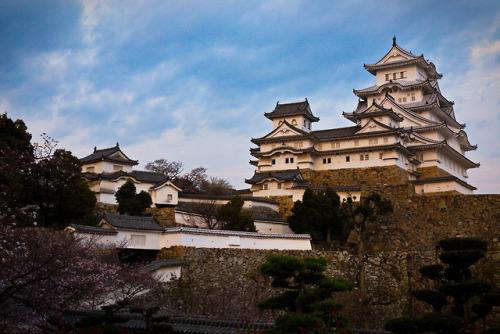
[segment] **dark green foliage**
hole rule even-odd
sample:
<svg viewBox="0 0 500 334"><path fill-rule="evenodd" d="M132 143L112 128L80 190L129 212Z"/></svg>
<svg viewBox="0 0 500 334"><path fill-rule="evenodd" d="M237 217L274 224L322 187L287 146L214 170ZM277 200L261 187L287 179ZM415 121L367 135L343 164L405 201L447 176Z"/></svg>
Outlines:
<svg viewBox="0 0 500 334"><path fill-rule="evenodd" d="M431 290L414 290L416 291L412 291L412 295L416 297L416 298L429 304L434 308L437 313L441 312L442 307L446 305L447 305L448 302L446 296L442 293L437 291Z"/></svg>
<svg viewBox="0 0 500 334"><path fill-rule="evenodd" d="M344 279L332 279L324 275L327 263L324 258L298 258L281 255L274 255L269 257L267 262L261 266L261 273L272 277L272 286L283 289L281 294L262 301L258 305L260 309L282 310L287 313L276 319L276 326L272 333L296 333L301 328L310 330L318 326L332 325L337 318L337 312L342 309L342 305L332 299L333 293L340 291L352 291L353 285Z"/></svg>
<svg viewBox="0 0 500 334"><path fill-rule="evenodd" d="M62 150L55 150L55 141L44 135L45 144L32 146L30 142L31 136L27 131L26 125L20 120L13 121L4 114L0 118L0 204L13 208L32 207L37 213L36 223L41 226L65 227L72 222L78 222L88 219L92 214L96 201L94 194L83 180L81 173L81 162L68 151Z"/></svg>
<svg viewBox="0 0 500 334"><path fill-rule="evenodd" d="M125 184L121 186L115 194L115 197L118 203L118 210L120 214L126 213L130 215L141 215L145 210L147 208L151 206L152 202L150 195L144 191L141 191L138 195L136 192L136 188L134 183L132 180L128 180Z"/></svg>
<svg viewBox="0 0 500 334"><path fill-rule="evenodd" d="M304 193L302 201L295 202L292 210L292 214L288 219L289 226L295 233L308 233L316 241L323 241L328 240L332 237L338 236L342 230L346 218L340 210L340 197L333 189L329 188L324 191L314 191L307 189Z"/></svg>
<svg viewBox="0 0 500 334"><path fill-rule="evenodd" d="M444 266L439 264L435 264L437 265L432 265L424 266L419 269L420 274L423 276L432 280L438 280L442 278L443 276L443 272Z"/></svg>
<svg viewBox="0 0 500 334"><path fill-rule="evenodd" d="M423 333L428 332L446 334L456 334L462 327L461 319L455 316L440 314L427 314L420 318L404 317L390 320L385 327L389 331L400 334L404 334Z"/></svg>
<svg viewBox="0 0 500 334"><path fill-rule="evenodd" d="M361 215L364 221L375 221L381 216L383 216L393 212L393 207L392 202L388 199L383 198L377 193L372 193L368 196L361 197L360 203L354 211L354 215Z"/></svg>
<svg viewBox="0 0 500 334"><path fill-rule="evenodd" d="M467 250L480 250L487 251L487 242L483 240L475 238L460 238L457 237L453 238L449 238L441 240L438 244L443 251Z"/></svg>
<svg viewBox="0 0 500 334"><path fill-rule="evenodd" d="M447 334L465 330L492 312L492 306L500 304L500 297L496 293L489 293L492 289L491 285L485 282L474 280L470 268L486 255L487 244L481 240L470 238L451 238L439 241L439 246L443 251L439 257L446 266L436 265L422 267L420 271L423 276L435 281L438 285L437 290L418 290L411 292L415 297L431 305L436 313L429 313L417 318L403 318L391 320L385 328L396 333L412 333L433 332Z"/></svg>
<svg viewBox="0 0 500 334"><path fill-rule="evenodd" d="M459 250L447 251L443 252L440 256L440 260L444 263L449 265L453 268L461 269L463 270L469 267L485 256L485 251L481 250L472 250L469 249L465 250Z"/></svg>
<svg viewBox="0 0 500 334"><path fill-rule="evenodd" d="M398 318L392 319L385 324L385 329L392 332L400 334L408 334L419 333L419 329L421 325L421 319L409 317L402 317Z"/></svg>
<svg viewBox="0 0 500 334"><path fill-rule="evenodd" d="M32 136L27 132L27 128L22 120L12 121L5 113L0 116L0 194L1 204L11 207L19 207L23 206L21 199L29 171L34 162L33 147L30 142Z"/></svg>
<svg viewBox="0 0 500 334"><path fill-rule="evenodd" d="M250 213L246 211L242 211L244 200L238 195L234 195L229 202L219 207L216 212L216 218L220 223L221 229L237 231L256 232L256 228L254 224L254 218Z"/></svg>
<svg viewBox="0 0 500 334"><path fill-rule="evenodd" d="M440 314L430 313L424 315L421 320L420 332L432 332L446 334L456 334L463 326L462 319L456 316L447 314Z"/></svg>

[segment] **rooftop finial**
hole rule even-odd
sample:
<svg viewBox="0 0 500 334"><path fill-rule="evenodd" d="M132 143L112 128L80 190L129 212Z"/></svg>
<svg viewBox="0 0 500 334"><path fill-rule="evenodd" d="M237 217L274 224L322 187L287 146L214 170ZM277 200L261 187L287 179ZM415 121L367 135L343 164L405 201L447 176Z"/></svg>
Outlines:
<svg viewBox="0 0 500 334"><path fill-rule="evenodd" d="M276 106L280 105L279 104L279 101L277 101Z"/></svg>
<svg viewBox="0 0 500 334"><path fill-rule="evenodd" d="M305 102L308 102L307 96L305 99Z"/></svg>
<svg viewBox="0 0 500 334"><path fill-rule="evenodd" d="M94 150L95 153L97 149L97 148L95 145Z"/></svg>
<svg viewBox="0 0 500 334"><path fill-rule="evenodd" d="M396 46L396 37L394 34L393 39L393 46Z"/></svg>
<svg viewBox="0 0 500 334"><path fill-rule="evenodd" d="M116 146L117 147L119 147L119 143L117 141Z"/></svg>

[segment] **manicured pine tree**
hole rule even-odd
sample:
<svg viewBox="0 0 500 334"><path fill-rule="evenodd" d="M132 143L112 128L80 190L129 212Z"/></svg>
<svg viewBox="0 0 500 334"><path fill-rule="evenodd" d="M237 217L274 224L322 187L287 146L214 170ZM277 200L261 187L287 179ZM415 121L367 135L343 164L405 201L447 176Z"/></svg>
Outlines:
<svg viewBox="0 0 500 334"><path fill-rule="evenodd" d="M439 247L442 251L439 257L443 264L428 265L420 268L420 273L425 277L435 282L437 289L422 289L413 291L412 295L433 307L434 312L426 314L420 317L408 317L393 319L386 324L386 329L398 333L421 333L425 332L448 333L457 333L471 328L479 320L484 318L491 313L493 306L500 306L500 293L492 291L492 286L488 283L475 279L472 274L471 267L486 256L487 244L484 240L472 238L450 238L439 241Z"/></svg>
<svg viewBox="0 0 500 334"><path fill-rule="evenodd" d="M347 323L338 314L342 308L342 304L333 300L333 292L350 291L354 288L349 281L342 279L335 279L325 276L327 261L323 258L298 258L281 255L271 255L261 268L261 274L272 277L272 287L279 288L282 293L276 296L268 298L258 304L260 309L284 310L286 313L276 318L276 327L268 332L275 333L287 333L310 332L319 328L342 327Z"/></svg>

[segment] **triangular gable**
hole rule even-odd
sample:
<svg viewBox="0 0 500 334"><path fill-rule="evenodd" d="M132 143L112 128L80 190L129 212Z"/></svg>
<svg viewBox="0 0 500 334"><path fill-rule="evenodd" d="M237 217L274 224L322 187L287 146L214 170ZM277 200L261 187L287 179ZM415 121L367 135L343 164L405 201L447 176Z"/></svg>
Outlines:
<svg viewBox="0 0 500 334"><path fill-rule="evenodd" d="M108 156L110 158L120 158L126 160L131 160L123 154L119 149L118 151L117 151L113 153Z"/></svg>
<svg viewBox="0 0 500 334"><path fill-rule="evenodd" d="M401 48L396 44L391 48L387 54L378 61L375 65L380 65L397 61L412 60L420 57L418 57L405 50Z"/></svg>
<svg viewBox="0 0 500 334"><path fill-rule="evenodd" d="M386 125L373 119L370 119L360 130L356 132L356 134L386 131L392 131L395 129L388 126Z"/></svg>
<svg viewBox="0 0 500 334"><path fill-rule="evenodd" d="M297 136L304 135L305 133L291 125L286 121L285 121L270 133L264 137L262 138L265 139L276 138L280 137Z"/></svg>
<svg viewBox="0 0 500 334"><path fill-rule="evenodd" d="M178 191L182 191L182 189L178 187L169 180L166 180L166 181L159 184L150 188L150 189L154 190L158 190L165 187L171 187L177 190Z"/></svg>
<svg viewBox="0 0 500 334"><path fill-rule="evenodd" d="M429 125L437 125L441 123L432 121L410 111L396 103L392 97L386 96L382 102L380 103L384 108L391 109L398 115L404 119L402 123L403 127L419 127Z"/></svg>
<svg viewBox="0 0 500 334"><path fill-rule="evenodd" d="M111 229L114 230L118 230L115 227L108 223L104 217L103 216L98 224L99 227Z"/></svg>
<svg viewBox="0 0 500 334"><path fill-rule="evenodd" d="M359 114L366 114L376 112L384 112L389 110L382 107L382 106L374 102L373 101L372 105L371 105L363 111L358 113Z"/></svg>

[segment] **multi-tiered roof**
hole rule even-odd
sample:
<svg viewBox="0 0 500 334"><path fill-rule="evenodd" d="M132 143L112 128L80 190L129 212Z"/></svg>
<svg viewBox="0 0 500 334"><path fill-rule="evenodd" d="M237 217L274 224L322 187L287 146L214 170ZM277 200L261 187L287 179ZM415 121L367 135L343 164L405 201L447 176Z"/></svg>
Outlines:
<svg viewBox="0 0 500 334"><path fill-rule="evenodd" d="M466 182L468 169L480 166L464 156L467 151L474 150L478 147L471 145L464 130L465 126L456 120L452 102L442 95L438 82L443 76L436 71L436 66L422 55L418 56L401 48L394 38L392 47L377 63L364 65L365 69L376 77L376 84L370 87L353 91L359 100L356 110L342 115L356 125L350 127L313 131L310 124L319 120L312 112L308 101L276 105L274 111L263 114L273 122L273 130L265 136L250 140L259 147L249 150L256 159L250 163L258 168L254 176L246 181L254 186L268 182L291 182L296 185L304 186L305 180L300 173L302 169L320 170L386 166L392 163L407 173L407 181L420 185L452 180L461 186L452 189L467 192L476 189ZM286 161L279 164L279 159Z"/></svg>

